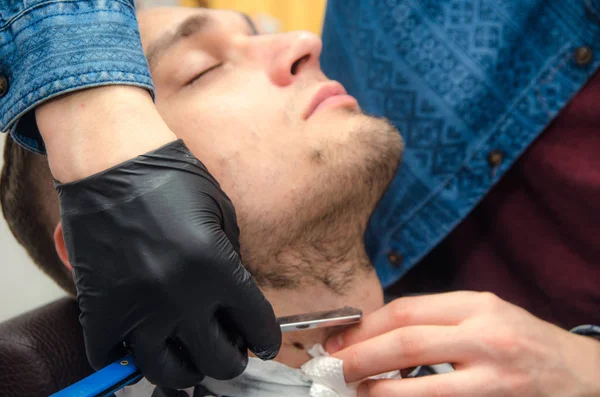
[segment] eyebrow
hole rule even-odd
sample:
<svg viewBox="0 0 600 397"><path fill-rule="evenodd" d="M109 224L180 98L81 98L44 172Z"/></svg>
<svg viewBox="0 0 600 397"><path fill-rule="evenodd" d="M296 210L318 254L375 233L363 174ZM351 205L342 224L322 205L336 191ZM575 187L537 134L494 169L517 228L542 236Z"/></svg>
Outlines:
<svg viewBox="0 0 600 397"><path fill-rule="evenodd" d="M180 23L174 32L165 33L151 44L148 49L146 57L151 70L155 66L161 56L169 49L184 39L193 35L199 34L215 23L215 19L208 14L204 13L191 16ZM258 34L256 27L248 15L244 13L240 13L249 26L253 36Z"/></svg>
<svg viewBox="0 0 600 397"><path fill-rule="evenodd" d="M245 20L249 26L251 31L252 35L258 35L259 33L257 28L255 24L248 14L241 12L240 13L241 15Z"/></svg>
<svg viewBox="0 0 600 397"><path fill-rule="evenodd" d="M151 68L155 65L162 54L170 48L185 38L201 32L214 23L214 19L207 14L197 14L189 17L179 24L174 32L169 32L164 34L149 46L146 57Z"/></svg>

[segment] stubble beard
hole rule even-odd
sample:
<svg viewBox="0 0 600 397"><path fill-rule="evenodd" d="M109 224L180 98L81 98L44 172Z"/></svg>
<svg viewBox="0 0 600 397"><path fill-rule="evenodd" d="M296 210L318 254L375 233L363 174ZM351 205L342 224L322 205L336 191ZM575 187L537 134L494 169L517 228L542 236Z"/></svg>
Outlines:
<svg viewBox="0 0 600 397"><path fill-rule="evenodd" d="M356 128L350 133L348 142L332 142L320 150L318 156L311 156L316 169L315 176L303 197L298 197L287 213L279 214L275 219L264 214L238 214L241 233L240 239L243 262L261 288L294 289L319 283L338 294L343 294L361 273L374 271L364 249L363 236L368 220L376 205L394 176L400 161L403 148L403 142L397 130L386 120L361 115Z"/></svg>

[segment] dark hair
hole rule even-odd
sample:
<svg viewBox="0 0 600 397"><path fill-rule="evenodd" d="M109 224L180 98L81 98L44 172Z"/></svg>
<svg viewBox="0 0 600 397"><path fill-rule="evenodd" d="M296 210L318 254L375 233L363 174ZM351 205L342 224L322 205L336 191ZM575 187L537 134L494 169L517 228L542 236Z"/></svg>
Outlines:
<svg viewBox="0 0 600 397"><path fill-rule="evenodd" d="M60 259L55 249L53 233L59 215L57 195L53 187L53 180L46 157L27 150L20 146L7 135L4 152L4 164L0 177L0 204L4 216L12 233L40 269L54 280L60 287L71 295L75 295L76 291L71 272L65 266Z"/></svg>

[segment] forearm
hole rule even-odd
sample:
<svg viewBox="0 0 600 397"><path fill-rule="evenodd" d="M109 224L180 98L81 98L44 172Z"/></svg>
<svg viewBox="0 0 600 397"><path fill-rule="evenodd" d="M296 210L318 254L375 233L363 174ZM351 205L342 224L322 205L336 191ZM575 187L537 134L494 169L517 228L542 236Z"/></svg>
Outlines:
<svg viewBox="0 0 600 397"><path fill-rule="evenodd" d="M112 85L80 91L59 97L38 107L35 112L37 124L46 146L50 167L55 178L64 183L83 178L111 167L144 153L148 152L176 139L174 135L161 118L148 92L140 87Z"/></svg>
<svg viewBox="0 0 600 397"><path fill-rule="evenodd" d="M575 395L583 397L591 397L600 396L600 342L592 338L581 336L579 341L579 345L574 348L573 354L576 360L572 364L571 369L575 372L574 376L578 378L581 389L580 393Z"/></svg>
<svg viewBox="0 0 600 397"><path fill-rule="evenodd" d="M571 366L575 370L577 375L581 380L581 384L586 385L585 390L580 394L583 396L600 396L600 326L596 325L582 325L571 330L571 332L579 335L576 340L580 343L578 346L569 348L575 353L574 361Z"/></svg>
<svg viewBox="0 0 600 397"><path fill-rule="evenodd" d="M45 136L63 136L63 132L54 127L66 128L73 122L82 121L78 128L70 130L83 133L87 130L90 112L96 112L97 119L104 117L124 117L127 103L120 99L122 91L132 91L135 86L153 93L152 81L140 40L133 0L45 0L37 2L0 2L0 42L6 44L0 47L0 75L6 78L5 90L0 96L0 132L9 131L18 143L36 152L45 153L45 145L33 119L33 110L54 98L52 109L62 112L65 103L88 104L89 94L73 97L75 91L86 90L93 93L94 101L81 117L77 114L59 118L48 117L49 121L41 120L47 130ZM117 94L108 94L103 98L94 87L110 87L119 86L124 90L116 90ZM127 109L136 108L148 118L151 111L144 111L142 102L134 99ZM68 153L78 150L63 143L62 150L66 158L72 157ZM108 135L108 130L103 131L95 127L94 131ZM87 98L84 103L73 98ZM113 157L110 152L102 155Z"/></svg>

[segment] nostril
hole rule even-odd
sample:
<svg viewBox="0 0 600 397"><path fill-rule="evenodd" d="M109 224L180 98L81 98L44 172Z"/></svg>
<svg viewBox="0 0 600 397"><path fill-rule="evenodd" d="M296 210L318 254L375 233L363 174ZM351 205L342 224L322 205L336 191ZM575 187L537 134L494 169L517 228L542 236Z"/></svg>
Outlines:
<svg viewBox="0 0 600 397"><path fill-rule="evenodd" d="M308 54L295 61L293 64L291 68L291 73L292 75L296 75L298 71L298 69L302 64L306 62L310 59L310 55Z"/></svg>

